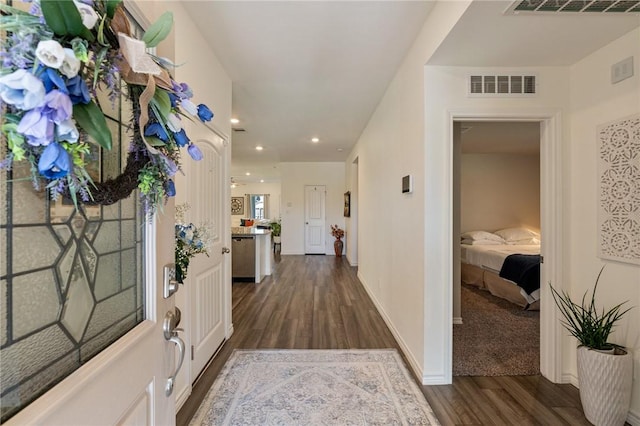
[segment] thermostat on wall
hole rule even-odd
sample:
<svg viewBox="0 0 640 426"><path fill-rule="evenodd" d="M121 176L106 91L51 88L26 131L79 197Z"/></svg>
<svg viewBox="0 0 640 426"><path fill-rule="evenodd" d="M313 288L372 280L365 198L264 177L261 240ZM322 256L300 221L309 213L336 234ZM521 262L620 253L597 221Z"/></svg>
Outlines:
<svg viewBox="0 0 640 426"><path fill-rule="evenodd" d="M413 191L413 180L412 175L407 175L402 178L402 193L412 193Z"/></svg>

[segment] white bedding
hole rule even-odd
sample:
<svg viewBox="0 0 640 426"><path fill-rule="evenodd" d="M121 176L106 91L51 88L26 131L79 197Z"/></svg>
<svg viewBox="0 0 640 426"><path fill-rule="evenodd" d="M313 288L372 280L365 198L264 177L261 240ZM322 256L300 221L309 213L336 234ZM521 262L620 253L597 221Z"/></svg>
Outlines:
<svg viewBox="0 0 640 426"><path fill-rule="evenodd" d="M489 270L498 274L501 269L506 257L512 254L540 254L540 245L469 245L461 244L461 262L471 264ZM540 299L540 289L536 290L529 295L521 288L520 293L526 299L528 303L532 303Z"/></svg>
<svg viewBox="0 0 640 426"><path fill-rule="evenodd" d="M540 245L469 245L461 244L461 258L462 262L481 267L497 273L501 270L503 264L506 257L512 254L540 254Z"/></svg>

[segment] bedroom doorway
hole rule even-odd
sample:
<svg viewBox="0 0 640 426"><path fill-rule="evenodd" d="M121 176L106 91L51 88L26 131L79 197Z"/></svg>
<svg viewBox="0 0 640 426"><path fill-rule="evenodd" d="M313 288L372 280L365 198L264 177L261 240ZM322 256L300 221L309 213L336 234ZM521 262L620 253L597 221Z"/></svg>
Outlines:
<svg viewBox="0 0 640 426"><path fill-rule="evenodd" d="M481 376L534 375L540 373L540 362L539 273L541 216L540 205L541 171L540 162L541 121L518 121L466 120L453 122L453 272L453 349L452 370L453 376ZM515 279L519 284L501 278L501 270L506 257L513 254L507 262L527 260L527 280ZM521 276L521 269L517 269L515 275Z"/></svg>

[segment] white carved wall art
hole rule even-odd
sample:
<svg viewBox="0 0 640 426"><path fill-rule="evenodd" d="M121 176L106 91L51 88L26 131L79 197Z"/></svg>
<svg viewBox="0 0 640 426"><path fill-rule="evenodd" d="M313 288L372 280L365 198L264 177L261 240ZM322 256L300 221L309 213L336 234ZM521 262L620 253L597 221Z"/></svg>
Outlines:
<svg viewBox="0 0 640 426"><path fill-rule="evenodd" d="M598 254L601 258L636 264L640 264L640 114L598 126L599 155L598 162L599 169L598 220L599 235Z"/></svg>

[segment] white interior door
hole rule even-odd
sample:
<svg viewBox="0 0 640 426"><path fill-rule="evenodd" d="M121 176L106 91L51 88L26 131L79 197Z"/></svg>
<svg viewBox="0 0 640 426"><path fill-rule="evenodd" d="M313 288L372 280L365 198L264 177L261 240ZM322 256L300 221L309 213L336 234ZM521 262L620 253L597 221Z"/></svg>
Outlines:
<svg viewBox="0 0 640 426"><path fill-rule="evenodd" d="M156 246L159 260L171 260L173 256L173 218L161 224L146 224L145 253L146 298L145 309L145 319L128 333L93 358L60 383L10 419L6 425L44 424L57 425L107 425L124 424L147 425L169 425L175 423L175 398L173 394L168 397L165 393L167 378L174 370L174 344L166 341L163 336L162 323L165 313L173 307L173 298L164 299L162 295L161 278L162 265L156 263ZM55 349L42 347L42 354Z"/></svg>
<svg viewBox="0 0 640 426"><path fill-rule="evenodd" d="M305 187L305 254L323 254L326 252L325 243L325 213L326 191L325 186L311 185Z"/></svg>
<svg viewBox="0 0 640 426"><path fill-rule="evenodd" d="M230 256L224 253L228 243L230 231L228 220L230 213L228 202L227 153L228 148L221 137L212 132L205 141L200 139L197 143L203 154L203 160L192 163L190 183L187 191L192 215L191 221L196 224L207 224L211 234L211 248L209 256L197 256L191 263L186 285L189 289L191 302L191 317L190 330L192 359L191 364L191 376L192 382L198 376L225 338L225 314L226 288L231 286L225 261Z"/></svg>

